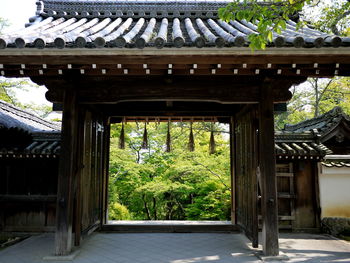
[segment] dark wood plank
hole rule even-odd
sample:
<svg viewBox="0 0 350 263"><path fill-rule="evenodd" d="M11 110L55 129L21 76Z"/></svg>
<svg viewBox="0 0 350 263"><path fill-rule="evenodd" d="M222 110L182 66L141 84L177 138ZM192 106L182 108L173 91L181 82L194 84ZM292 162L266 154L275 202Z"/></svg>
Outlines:
<svg viewBox="0 0 350 263"><path fill-rule="evenodd" d="M56 195L11 195L7 194L9 195L0 195L0 202L43 202L56 202L57 198L56 199Z"/></svg>
<svg viewBox="0 0 350 263"><path fill-rule="evenodd" d="M234 122L234 118L232 117L231 116L229 125L230 131L230 163L231 167L230 171L231 177L231 223L235 225L237 220L236 215L236 193L237 195L236 187L235 168L235 164L234 145L235 141Z"/></svg>
<svg viewBox="0 0 350 263"><path fill-rule="evenodd" d="M257 167L257 145L255 121L255 114L256 108L252 105L242 107L235 117L235 143L234 148L235 152L234 156L235 160L235 170L237 198L236 204L237 224L245 234L252 242L253 247L258 247L258 220L257 207L258 203L257 192L257 177L256 173Z"/></svg>
<svg viewBox="0 0 350 263"><path fill-rule="evenodd" d="M83 202L82 193L82 182L83 170L84 164L83 166L84 150L85 139L84 132L85 118L86 110L82 108L79 111L78 135L77 155L78 169L76 178L77 184L75 196L75 203L74 226L75 233L74 244L75 246L79 246L81 241L82 221L82 200Z"/></svg>
<svg viewBox="0 0 350 263"><path fill-rule="evenodd" d="M320 228L321 226L321 210L320 195L320 191L319 178L318 169L316 169L317 164L314 162L312 162L312 163L315 167L312 172L314 177L314 181L315 195L314 193L315 199L315 204L314 202L315 208L315 226L316 228Z"/></svg>
<svg viewBox="0 0 350 263"><path fill-rule="evenodd" d="M294 54L269 54L253 53L249 50L247 54L224 54L221 49L219 54L211 54L208 52L201 54L190 54L158 55L154 53L149 55L125 55L120 54L116 55L105 51L105 55L94 55L84 54L78 55L73 50L71 54L64 55L54 54L51 55L49 51L44 54L35 55L32 49L29 54L25 55L23 51L17 55L11 55L1 54L1 58L2 64L54 64L58 65L67 64L116 64L116 60L122 64L205 64L233 64L231 63L240 64L244 63L251 64L263 64L265 65L269 63L274 64L312 64L316 62L320 64L331 64L340 63L348 64L349 60L350 54L330 54L333 52L309 54L308 51L297 54L298 49ZM337 52L337 49L332 49L331 51ZM170 52L174 53L174 49ZM135 54L135 50L132 51Z"/></svg>
<svg viewBox="0 0 350 263"><path fill-rule="evenodd" d="M274 256L279 254L278 229L277 190L275 168L274 128L272 87L266 82L261 89L261 100L259 104L259 154L262 196L261 200L262 216L262 235L263 251L266 256Z"/></svg>
<svg viewBox="0 0 350 263"><path fill-rule="evenodd" d="M103 191L102 196L102 200L101 219L101 225L107 224L108 220L108 194L109 172L109 167L110 145L110 125L108 121L105 121L104 129L103 146L103 154L102 163L103 167L102 171L103 181L102 191Z"/></svg>

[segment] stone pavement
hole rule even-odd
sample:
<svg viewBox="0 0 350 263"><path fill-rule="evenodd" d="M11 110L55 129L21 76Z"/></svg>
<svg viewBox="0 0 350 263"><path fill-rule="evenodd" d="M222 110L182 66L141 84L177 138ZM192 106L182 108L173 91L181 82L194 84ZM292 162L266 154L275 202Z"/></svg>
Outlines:
<svg viewBox="0 0 350 263"><path fill-rule="evenodd" d="M241 234L212 233L208 234L201 233L195 234L178 233L164 234L155 233L137 234L123 234L95 233L84 242L77 257L71 262L78 263L144 263L183 263L202 262L206 263L243 262L262 262L253 254L257 251L249 248L249 241ZM334 239L323 235L301 234L282 234L280 239L282 251L290 258L289 262L350 262L350 243ZM4 250L0 251L0 263L24 263L60 262L58 261L44 261L43 257L48 256L53 250L53 234L45 234L32 237Z"/></svg>

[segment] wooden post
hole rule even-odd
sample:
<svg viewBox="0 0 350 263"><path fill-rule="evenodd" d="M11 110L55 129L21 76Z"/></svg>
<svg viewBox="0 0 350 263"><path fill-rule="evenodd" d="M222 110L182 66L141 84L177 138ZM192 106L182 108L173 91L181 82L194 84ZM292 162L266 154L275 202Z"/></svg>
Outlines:
<svg viewBox="0 0 350 263"><path fill-rule="evenodd" d="M234 125L234 121L233 117L231 117L230 122L230 161L231 187L231 220L232 224L236 224L237 221L236 216L236 192L235 173L235 167L234 144L235 136Z"/></svg>
<svg viewBox="0 0 350 263"><path fill-rule="evenodd" d="M262 239L264 256L275 256L279 254L278 231L278 219L277 196L277 191L275 167L274 127L273 100L272 87L268 85L264 85L261 89L261 100L259 104L259 147L260 165L262 197L261 201L262 217Z"/></svg>
<svg viewBox="0 0 350 263"><path fill-rule="evenodd" d="M55 254L58 256L70 254L72 247L72 229L73 221L74 195L76 182L75 178L77 158L76 151L77 153L78 124L78 110L75 91L66 89L64 96L63 108L61 153L60 158L58 181L57 199L55 245Z"/></svg>

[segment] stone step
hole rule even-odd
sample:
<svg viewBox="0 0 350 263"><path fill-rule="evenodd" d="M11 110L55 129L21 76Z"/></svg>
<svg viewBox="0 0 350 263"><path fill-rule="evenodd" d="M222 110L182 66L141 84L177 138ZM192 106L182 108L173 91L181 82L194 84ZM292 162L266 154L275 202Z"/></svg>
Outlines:
<svg viewBox="0 0 350 263"><path fill-rule="evenodd" d="M231 222L223 221L109 221L109 224L103 225L101 231L104 232L135 233L217 233L238 232L238 226L231 224Z"/></svg>

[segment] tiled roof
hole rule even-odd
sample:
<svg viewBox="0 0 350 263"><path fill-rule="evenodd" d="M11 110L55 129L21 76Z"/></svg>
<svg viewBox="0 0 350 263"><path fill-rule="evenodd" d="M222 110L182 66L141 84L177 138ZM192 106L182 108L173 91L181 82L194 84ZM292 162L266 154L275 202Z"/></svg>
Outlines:
<svg viewBox="0 0 350 263"><path fill-rule="evenodd" d="M37 133L33 134L33 140L27 145L22 149L17 148L13 147L3 148L0 149L0 158L31 158L36 157L40 158L47 157L55 157L59 156L60 152L60 132L52 132L50 133Z"/></svg>
<svg viewBox="0 0 350 263"><path fill-rule="evenodd" d="M342 167L350 168L350 155L329 155L325 156L324 160L322 163L323 166L327 167L344 168Z"/></svg>
<svg viewBox="0 0 350 263"><path fill-rule="evenodd" d="M333 162L325 161L327 162L322 162L322 166L323 165L326 167L332 167L341 168L345 167L350 168L350 161L346 162Z"/></svg>
<svg viewBox="0 0 350 263"><path fill-rule="evenodd" d="M329 133L329 132L337 127L341 122L345 122L350 128L350 116L346 115L343 111L341 107L336 107L331 110L315 118L310 119L293 125L285 125L283 130L286 131L299 133L302 132L315 130L317 132L322 136Z"/></svg>
<svg viewBox="0 0 350 263"><path fill-rule="evenodd" d="M37 16L31 19L30 25L25 29L0 37L0 49L17 47L18 48L30 47L45 48L99 48L103 47L136 48L154 47L158 48L169 47L212 47L249 46L248 35L257 33L255 24L242 20L225 22L218 19L218 9L227 5L230 0L216 0L212 1L196 0L178 0L174 1L160 0L106 0L100 1L82 0L76 1L70 0L64 1L44 0L37 2L38 7ZM335 47L350 46L350 39L327 34L306 27L298 31L294 22L288 21L286 29L280 34L274 32L271 47L314 47L331 46Z"/></svg>
<svg viewBox="0 0 350 263"><path fill-rule="evenodd" d="M333 153L332 151L324 145L318 141L318 136L311 132L296 133L286 132L275 132L275 145L276 155L278 159L322 159L325 155Z"/></svg>
<svg viewBox="0 0 350 263"><path fill-rule="evenodd" d="M0 128L6 128L8 129L13 128L17 128L21 129L30 133L45 132L56 132L60 130L60 125L45 120L28 112L18 108L10 104L0 100Z"/></svg>

